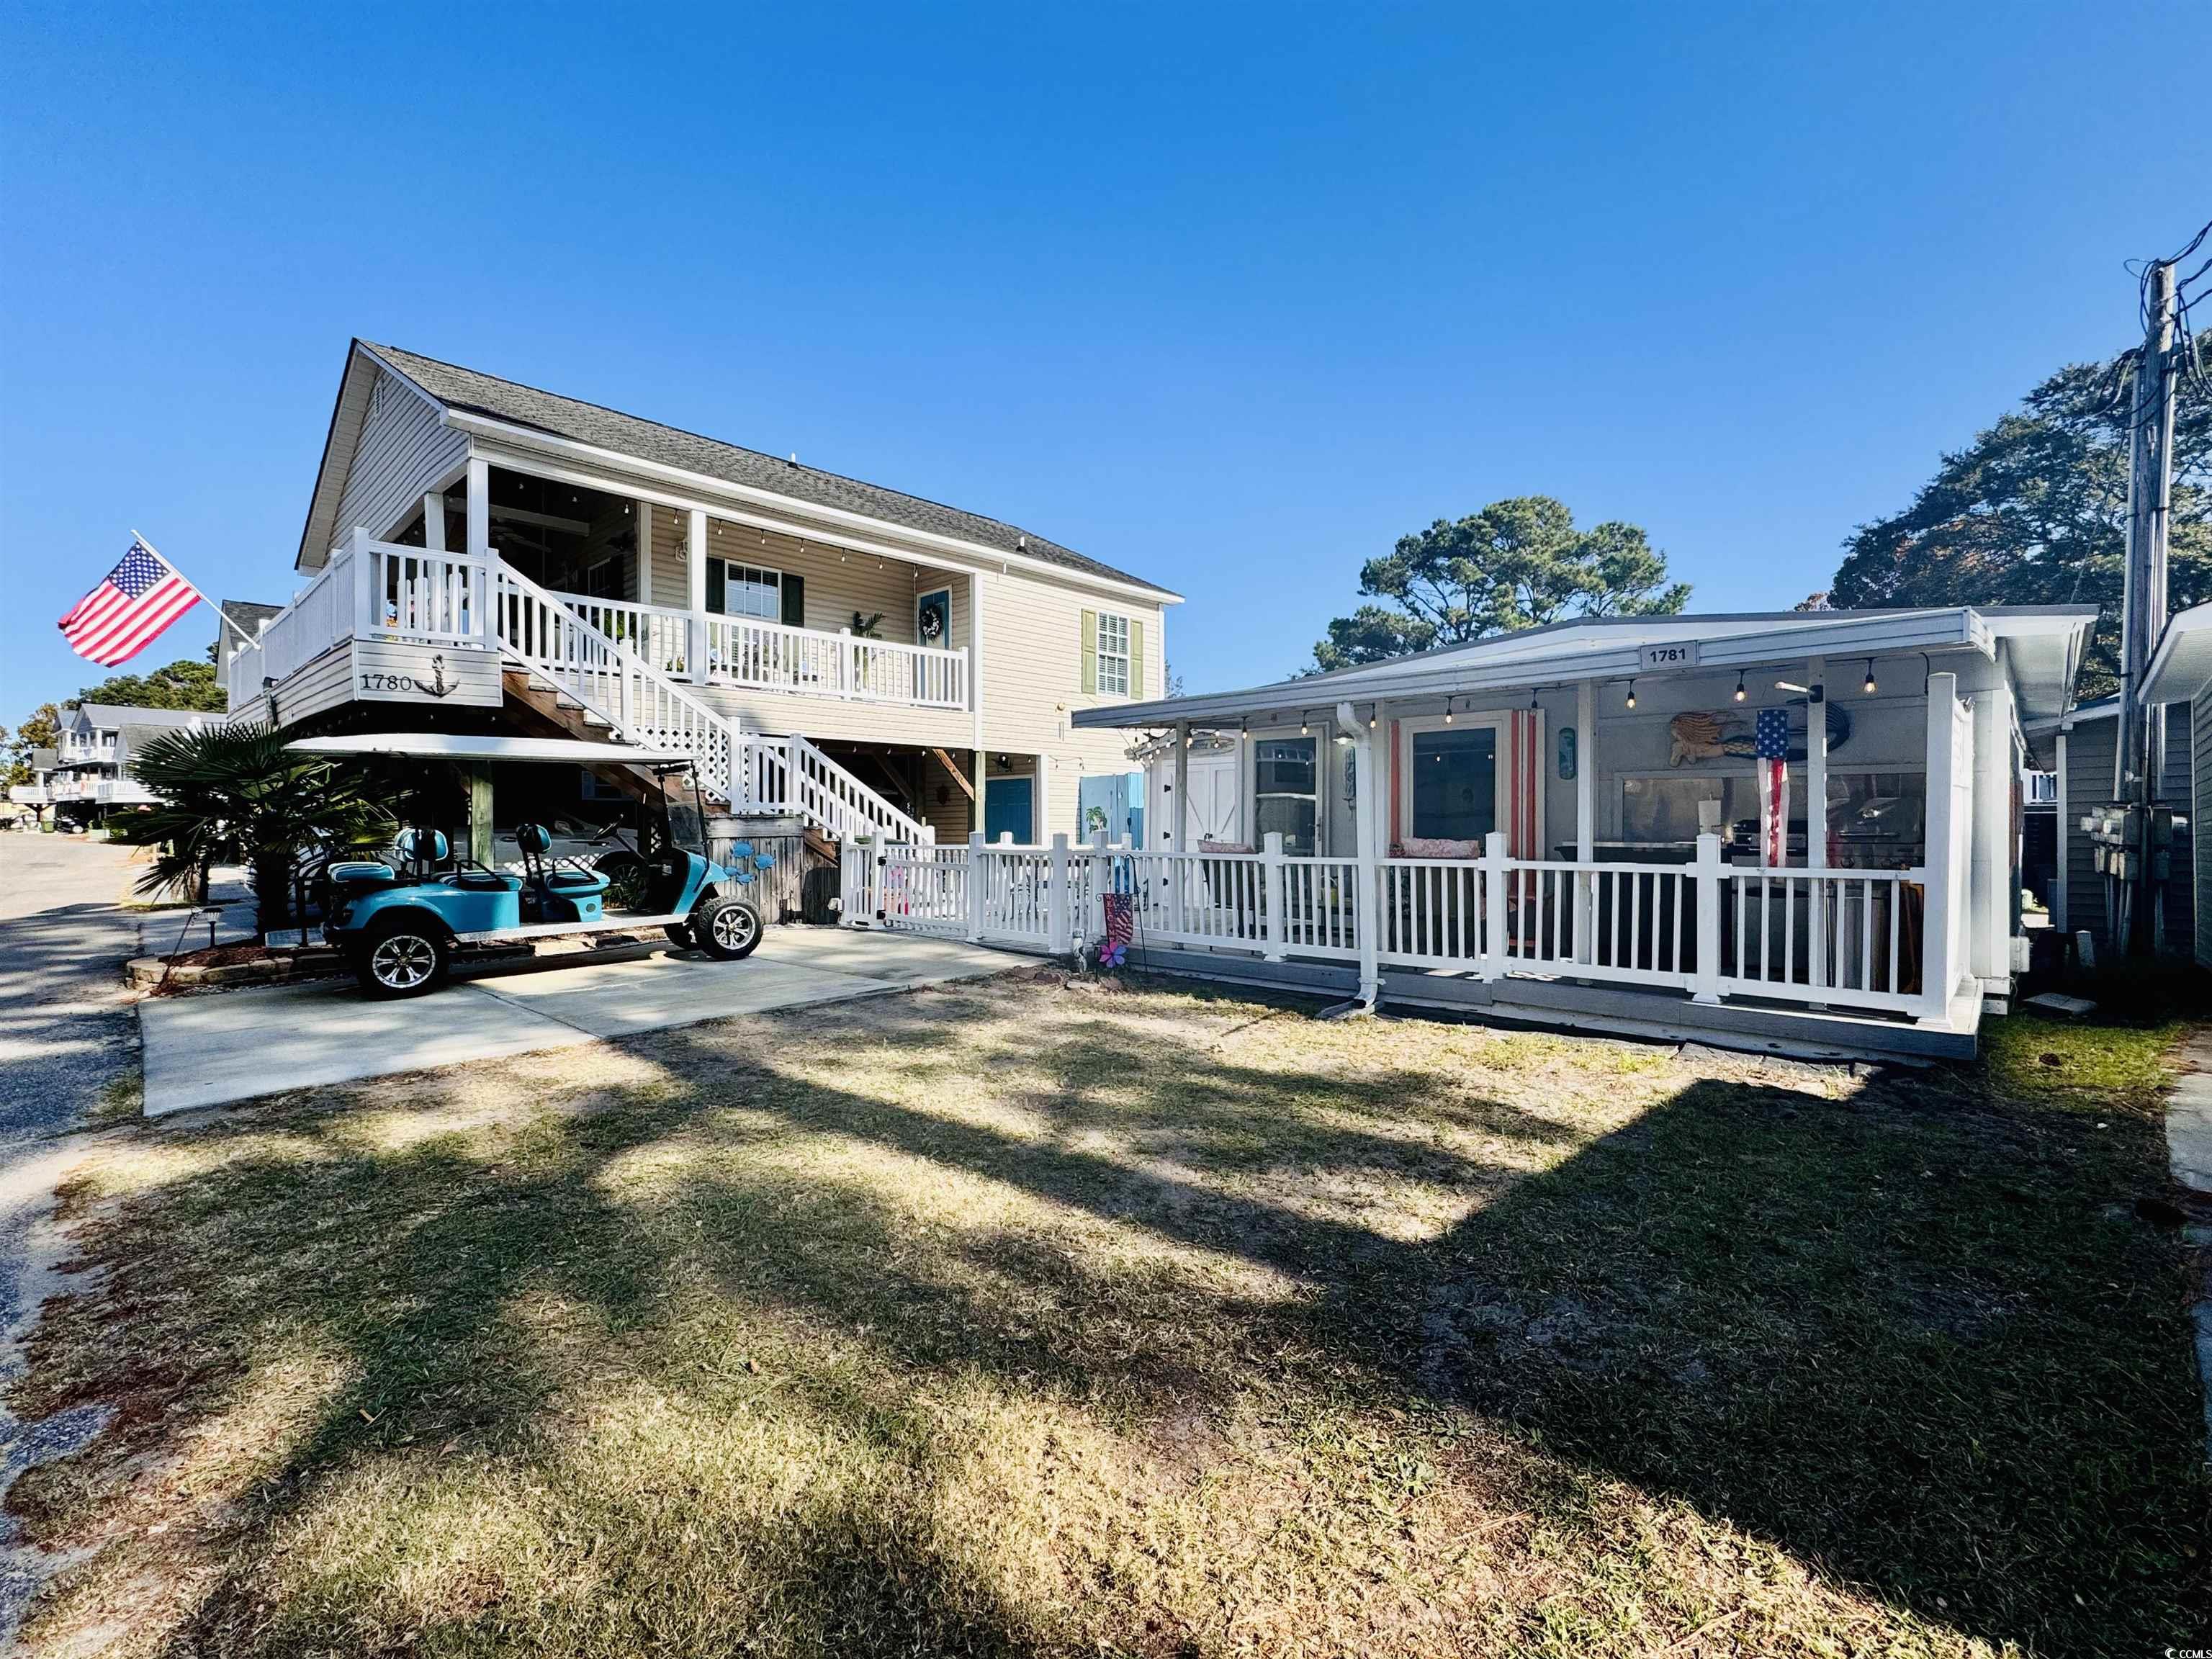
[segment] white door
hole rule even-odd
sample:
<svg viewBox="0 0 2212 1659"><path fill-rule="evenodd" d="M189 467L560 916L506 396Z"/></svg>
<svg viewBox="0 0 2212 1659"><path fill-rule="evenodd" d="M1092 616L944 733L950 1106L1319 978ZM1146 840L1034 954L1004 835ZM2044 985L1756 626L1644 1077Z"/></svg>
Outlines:
<svg viewBox="0 0 2212 1659"><path fill-rule="evenodd" d="M1201 840L1241 843L1243 840L1241 791L1242 769L1241 752L1234 748L1219 753L1193 754L1188 758L1188 798L1183 805L1188 848L1195 853ZM1148 769L1146 833L1152 851L1170 851L1172 842L1173 758L1169 756L1157 759Z"/></svg>

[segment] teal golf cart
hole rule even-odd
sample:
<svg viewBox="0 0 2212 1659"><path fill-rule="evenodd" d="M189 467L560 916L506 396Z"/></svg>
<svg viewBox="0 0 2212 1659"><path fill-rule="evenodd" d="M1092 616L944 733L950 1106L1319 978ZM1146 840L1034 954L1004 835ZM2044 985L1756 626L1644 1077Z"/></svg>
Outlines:
<svg viewBox="0 0 2212 1659"><path fill-rule="evenodd" d="M705 813L690 757L684 752L561 739L397 733L302 739L288 746L295 751L336 759L581 766L628 765L653 777L655 784L627 837L617 822L584 827L564 854L550 823L526 820L513 829L517 860L500 869L455 856L448 836L428 823L403 829L388 858L339 860L322 865L316 879L323 940L344 953L366 993L387 999L423 994L445 982L457 954L542 938L660 927L678 945L722 960L742 960L761 942L762 915L740 892L773 862L743 840L733 843L729 867L710 857L704 838Z"/></svg>

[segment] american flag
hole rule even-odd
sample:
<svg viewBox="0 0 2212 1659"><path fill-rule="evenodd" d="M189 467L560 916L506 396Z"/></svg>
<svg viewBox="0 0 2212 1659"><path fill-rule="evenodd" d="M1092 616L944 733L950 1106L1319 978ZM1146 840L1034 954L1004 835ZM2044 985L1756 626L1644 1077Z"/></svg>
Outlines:
<svg viewBox="0 0 2212 1659"><path fill-rule="evenodd" d="M1761 842L1760 863L1766 867L1779 867L1786 863L1787 781L1786 775L1790 728L1788 709L1777 708L1759 710L1755 721L1755 755L1759 762Z"/></svg>
<svg viewBox="0 0 2212 1659"><path fill-rule="evenodd" d="M143 648L200 599L199 592L141 538L136 538L122 561L58 623L73 651L104 666L119 665Z"/></svg>

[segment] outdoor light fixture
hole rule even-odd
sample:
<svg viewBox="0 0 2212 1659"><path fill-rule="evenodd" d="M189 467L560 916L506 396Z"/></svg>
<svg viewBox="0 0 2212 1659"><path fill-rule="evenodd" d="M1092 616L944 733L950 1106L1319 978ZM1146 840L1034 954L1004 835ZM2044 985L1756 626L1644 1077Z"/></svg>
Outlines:
<svg viewBox="0 0 2212 1659"><path fill-rule="evenodd" d="M1637 698L1635 688L1635 682L1632 678L1629 683L1625 705L1626 708L1632 710L1637 707Z"/></svg>
<svg viewBox="0 0 2212 1659"><path fill-rule="evenodd" d="M1537 710L1540 706L1536 689L1532 686L1530 707L1530 710Z"/></svg>
<svg viewBox="0 0 2212 1659"><path fill-rule="evenodd" d="M1300 733L1302 737L1309 735L1309 727L1306 717L1302 714L1301 720Z"/></svg>
<svg viewBox="0 0 2212 1659"><path fill-rule="evenodd" d="M1448 697L1443 718L1446 724L1452 724L1454 717L1451 702Z"/></svg>
<svg viewBox="0 0 2212 1659"><path fill-rule="evenodd" d="M1740 702L1746 701L1747 693L1743 673L1740 672L1738 683L1734 692L1734 701Z"/></svg>
<svg viewBox="0 0 2212 1659"><path fill-rule="evenodd" d="M1869 657L1867 660L1866 674L1863 689L1865 694L1871 695L1876 693L1877 686L1873 669L1873 659Z"/></svg>
<svg viewBox="0 0 2212 1659"><path fill-rule="evenodd" d="M1778 690L1810 696L1810 688L1788 680L1778 679L1775 684Z"/></svg>
<svg viewBox="0 0 2212 1659"><path fill-rule="evenodd" d="M1376 728L1376 716L1371 708L1370 713L1367 724L1368 728L1371 731Z"/></svg>

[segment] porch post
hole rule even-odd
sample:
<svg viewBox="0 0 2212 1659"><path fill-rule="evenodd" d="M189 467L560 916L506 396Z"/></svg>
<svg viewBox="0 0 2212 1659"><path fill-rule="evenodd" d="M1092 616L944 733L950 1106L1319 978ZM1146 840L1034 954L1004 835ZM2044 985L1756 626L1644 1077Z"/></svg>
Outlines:
<svg viewBox="0 0 2212 1659"><path fill-rule="evenodd" d="M1808 797L1808 831L1807 868L1812 872L1826 871L1828 862L1827 748L1825 703L1825 659L1815 657L1808 664L1807 793ZM1810 984L1818 988L1830 984L1828 951L1828 884L1819 879L1808 880L1808 905Z"/></svg>
<svg viewBox="0 0 2212 1659"><path fill-rule="evenodd" d="M1048 953L1055 956L1066 953L1070 948L1070 883L1069 837L1063 832L1052 836L1048 854L1047 898L1047 945Z"/></svg>
<svg viewBox="0 0 2212 1659"><path fill-rule="evenodd" d="M1480 975L1488 981L1503 977L1510 954L1510 915L1507 889L1510 873L1506 835L1495 830L1486 836L1482 872L1482 886L1484 917Z"/></svg>
<svg viewBox="0 0 2212 1659"><path fill-rule="evenodd" d="M645 499L634 501L632 508L636 526L637 599L641 605L653 605L653 558L652 504Z"/></svg>
<svg viewBox="0 0 2212 1659"><path fill-rule="evenodd" d="M1577 684L1576 738L1577 862L1586 867L1594 862L1595 830L1595 683L1586 678ZM1574 944L1576 961L1587 963L1593 960L1593 906L1595 877L1579 871L1575 877Z"/></svg>
<svg viewBox="0 0 2212 1659"><path fill-rule="evenodd" d="M690 614L688 626L687 665L690 681L704 685L709 678L708 650L706 550L708 540L705 511L691 509L687 519L686 562L688 588L687 607Z"/></svg>
<svg viewBox="0 0 2212 1659"><path fill-rule="evenodd" d="M2068 864L2069 849L2068 737L2063 727L2055 736L2056 837L2056 860L2051 896L2051 921L2063 942L2070 938L2069 885Z"/></svg>
<svg viewBox="0 0 2212 1659"><path fill-rule="evenodd" d="M1270 830L1263 836L1262 895L1264 934L1263 959L1271 962L1283 961L1286 953L1287 932L1285 912L1286 883L1282 833Z"/></svg>
<svg viewBox="0 0 2212 1659"><path fill-rule="evenodd" d="M1050 756L1040 751L1033 756L1033 815L1032 843L1040 844L1048 841L1052 818L1049 796L1050 779Z"/></svg>
<svg viewBox="0 0 2212 1659"><path fill-rule="evenodd" d="M473 456L466 464L465 484L466 555L482 571L487 600L477 629L478 638L492 639L502 636L507 618L495 613L504 607L492 564L494 556L489 543L489 461Z"/></svg>
<svg viewBox="0 0 2212 1659"><path fill-rule="evenodd" d="M447 550L444 499L441 492L430 492L422 496L422 508L424 518L424 544L427 551L442 552Z"/></svg>
<svg viewBox="0 0 2212 1659"><path fill-rule="evenodd" d="M347 543L351 565L350 575L353 586L354 637L368 639L382 623L381 610L374 587L374 573L365 532L357 526L349 533Z"/></svg>
<svg viewBox="0 0 2212 1659"><path fill-rule="evenodd" d="M987 900L987 857L982 830L971 830L968 838L967 866L967 941L972 944L979 942L982 936Z"/></svg>
<svg viewBox="0 0 2212 1659"><path fill-rule="evenodd" d="M2010 994L2012 916L2017 882L2010 800L2016 769L2013 738L2013 699L2007 677L2007 647L2000 641L1990 684L1972 696L1974 738L1972 820L1972 906L1966 969L1995 994Z"/></svg>
<svg viewBox="0 0 2212 1659"><path fill-rule="evenodd" d="M1712 832L1701 832L1697 838L1693 877L1696 959L1692 982L1693 1002L1714 1006L1721 1002L1723 860L1721 836Z"/></svg>
<svg viewBox="0 0 2212 1659"><path fill-rule="evenodd" d="M1384 872L1377 854L1378 803L1384 778L1377 764L1376 732L1381 729L1382 708L1379 703L1370 709L1371 727L1358 721L1352 704L1339 704L1338 720L1353 736L1357 783L1353 817L1356 866L1353 922L1359 965L1358 1000L1371 1006L1379 1000L1379 960L1386 921L1382 888Z"/></svg>
<svg viewBox="0 0 2212 1659"><path fill-rule="evenodd" d="M1951 993L1958 975L1952 927L1954 886L1968 873L1955 868L1954 792L1956 676L1945 672L1929 676L1926 711L1924 874L1920 1019L1936 1024L1947 1021Z"/></svg>
<svg viewBox="0 0 2212 1659"><path fill-rule="evenodd" d="M1172 771L1174 799L1170 811L1170 850L1179 857L1187 852L1188 750L1191 730L1188 721L1178 721L1173 730L1173 762Z"/></svg>

